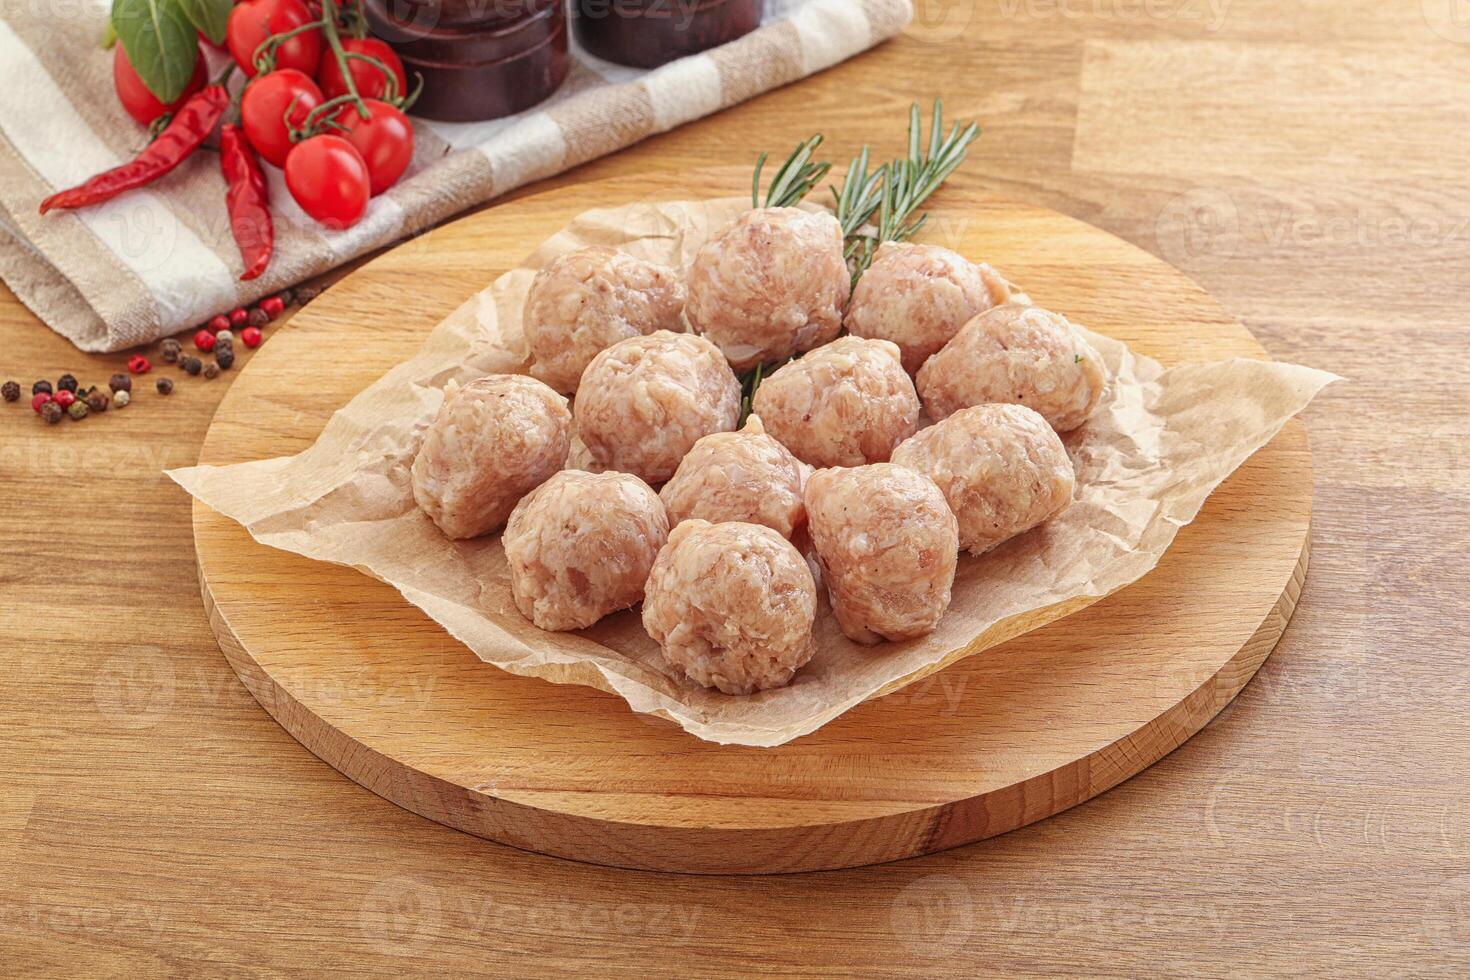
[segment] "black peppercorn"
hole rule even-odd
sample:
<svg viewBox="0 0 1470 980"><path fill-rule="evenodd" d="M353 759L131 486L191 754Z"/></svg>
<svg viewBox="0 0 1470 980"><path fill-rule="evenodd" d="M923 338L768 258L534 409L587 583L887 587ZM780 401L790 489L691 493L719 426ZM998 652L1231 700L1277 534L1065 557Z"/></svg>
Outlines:
<svg viewBox="0 0 1470 980"><path fill-rule="evenodd" d="M165 362L174 363L178 361L182 347L181 343L177 339L171 338L166 338L161 345L161 354Z"/></svg>
<svg viewBox="0 0 1470 980"><path fill-rule="evenodd" d="M284 307L288 307L292 304L294 296L292 289L285 289L276 295Z"/></svg>
<svg viewBox="0 0 1470 980"><path fill-rule="evenodd" d="M233 366L235 359L235 355L232 347L228 346L222 347L217 347L215 353L217 365L220 370L228 370Z"/></svg>
<svg viewBox="0 0 1470 980"><path fill-rule="evenodd" d="M21 390L19 384L13 380L8 380L0 388L0 395L8 402L16 402L20 396Z"/></svg>
<svg viewBox="0 0 1470 980"><path fill-rule="evenodd" d="M159 394L164 395L168 395L174 390L174 383L170 378L159 378L156 382L156 388Z"/></svg>
<svg viewBox="0 0 1470 980"><path fill-rule="evenodd" d="M45 380L39 380L34 383L31 390L32 396L41 393L54 394L53 388L50 382Z"/></svg>
<svg viewBox="0 0 1470 980"><path fill-rule="evenodd" d="M95 390L88 393L85 399L87 405L90 412L97 413L106 411L110 403L110 397L105 393Z"/></svg>
<svg viewBox="0 0 1470 980"><path fill-rule="evenodd" d="M311 286L301 286L295 289L293 298L299 305L304 305L315 299L321 293L318 288Z"/></svg>
<svg viewBox="0 0 1470 980"><path fill-rule="evenodd" d="M248 325L257 327L258 328L266 326L270 321L269 315L263 310L257 307L250 311L248 318Z"/></svg>
<svg viewBox="0 0 1470 980"><path fill-rule="evenodd" d="M118 373L111 376L109 383L110 389L115 393L119 391L131 391L132 387L131 375L123 373Z"/></svg>
<svg viewBox="0 0 1470 980"><path fill-rule="evenodd" d="M218 376L220 372L220 366L216 363L212 362L203 365L202 369L204 378L212 380Z"/></svg>
<svg viewBox="0 0 1470 980"><path fill-rule="evenodd" d="M59 404L54 401L48 401L42 405L39 413L42 419L48 424L55 424L59 422L65 413Z"/></svg>
<svg viewBox="0 0 1470 980"><path fill-rule="evenodd" d="M85 418L89 413L89 407L85 401L78 400L73 402L67 407L66 412L74 420L79 421Z"/></svg>
<svg viewBox="0 0 1470 980"><path fill-rule="evenodd" d="M62 375L56 383L56 388L60 390L68 390L74 393L78 390L78 382L74 375L68 373Z"/></svg>
<svg viewBox="0 0 1470 980"><path fill-rule="evenodd" d="M202 363L200 359L191 355L187 355L182 357L179 363L185 372L191 375L198 375L202 368Z"/></svg>

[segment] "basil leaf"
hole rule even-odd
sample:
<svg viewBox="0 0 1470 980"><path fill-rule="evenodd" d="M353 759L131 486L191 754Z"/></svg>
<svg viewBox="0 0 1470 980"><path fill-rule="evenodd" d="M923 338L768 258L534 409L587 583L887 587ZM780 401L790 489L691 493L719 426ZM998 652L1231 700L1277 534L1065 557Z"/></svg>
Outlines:
<svg viewBox="0 0 1470 980"><path fill-rule="evenodd" d="M227 22L233 6L232 0L177 0L188 20L213 43L222 44L225 40Z"/></svg>
<svg viewBox="0 0 1470 980"><path fill-rule="evenodd" d="M171 103L180 97L189 81L199 54L196 30L175 0L113 0L112 21L130 64L151 93L162 102Z"/></svg>

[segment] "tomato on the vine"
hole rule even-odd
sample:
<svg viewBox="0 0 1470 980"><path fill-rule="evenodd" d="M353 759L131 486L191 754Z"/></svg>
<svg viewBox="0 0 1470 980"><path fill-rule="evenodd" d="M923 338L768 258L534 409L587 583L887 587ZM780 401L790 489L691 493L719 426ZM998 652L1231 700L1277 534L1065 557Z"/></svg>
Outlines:
<svg viewBox="0 0 1470 980"><path fill-rule="evenodd" d="M382 63L393 73L396 84L396 95L400 98L407 94L407 79L401 60L388 44L377 38L356 38L348 37L341 40L343 51L349 55L355 54L368 56ZM383 71L369 62L349 57L347 63L358 93L364 99L383 98L387 92L387 79ZM339 64L330 51L322 57L317 80L325 96L330 99L348 93L347 85Z"/></svg>
<svg viewBox="0 0 1470 980"><path fill-rule="evenodd" d="M348 103L336 112L333 121L342 127L341 135L358 150L368 167L371 193L375 195L382 193L398 181L410 163L414 149L414 135L411 123L403 112L391 104L375 99L365 99L370 118L364 119L354 104Z"/></svg>
<svg viewBox="0 0 1470 980"><path fill-rule="evenodd" d="M343 137L321 133L296 144L285 161L285 178L288 189L299 206L310 216L328 228L343 229L354 225L367 209L370 193L370 180L367 166L357 149Z"/></svg>
<svg viewBox="0 0 1470 980"><path fill-rule="evenodd" d="M233 58L248 78L257 74L252 58L260 45L272 34L282 34L310 23L316 19L302 0L245 0L232 9L227 22L227 44ZM315 75L320 59L323 41L321 32L319 28L304 31L282 42L275 50L275 67L296 69L310 75Z"/></svg>
<svg viewBox="0 0 1470 980"><path fill-rule="evenodd" d="M146 126L166 112L171 112L193 95L202 89L206 81L206 70L203 57L196 50L196 58L191 76L179 98L169 105L158 100L142 81L128 59L121 42L114 45L113 79L117 95L125 111L138 122Z"/></svg>
<svg viewBox="0 0 1470 980"><path fill-rule="evenodd" d="M244 90L240 107L242 127L248 140L259 156L277 167L283 167L293 145L289 135L287 115L289 111L289 126L300 128L309 112L323 102L323 95L314 81L301 71L293 69L279 69L249 81Z"/></svg>

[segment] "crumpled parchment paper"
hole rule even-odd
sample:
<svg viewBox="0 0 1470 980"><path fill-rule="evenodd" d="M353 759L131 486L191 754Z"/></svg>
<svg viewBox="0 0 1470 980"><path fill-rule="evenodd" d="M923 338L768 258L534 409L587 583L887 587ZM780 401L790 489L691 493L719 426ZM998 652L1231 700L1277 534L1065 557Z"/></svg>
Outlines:
<svg viewBox="0 0 1470 980"><path fill-rule="evenodd" d="M438 325L417 357L395 368L333 415L316 444L299 454L220 467L196 466L168 474L203 503L240 523L262 544L355 568L390 583L490 665L515 673L595 687L622 696L633 710L663 716L705 741L776 746L812 731L861 702L904 685L1126 586L1148 572L1217 486L1336 377L1307 367L1245 358L1165 368L1111 338L1087 332L1113 379L1105 403L1084 427L1065 438L1079 478L1075 502L1063 515L979 558L962 554L951 607L935 634L915 641L864 648L843 638L824 600L816 627L818 653L788 687L741 698L701 688L667 670L633 609L574 634L537 630L515 610L499 536L451 543L414 505L408 474L421 431L437 411L446 382L527 367L520 311L535 270L557 254L590 243L612 244L646 258L684 267L705 239L748 205L740 199L637 205L586 212Z"/></svg>

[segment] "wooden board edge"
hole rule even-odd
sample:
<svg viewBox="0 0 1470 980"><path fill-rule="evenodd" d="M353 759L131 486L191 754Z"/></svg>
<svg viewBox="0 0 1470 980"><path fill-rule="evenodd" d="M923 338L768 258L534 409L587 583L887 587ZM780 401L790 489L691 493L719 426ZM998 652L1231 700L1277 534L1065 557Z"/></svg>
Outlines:
<svg viewBox="0 0 1470 980"><path fill-rule="evenodd" d="M779 874L850 868L920 856L993 837L1059 813L1115 787L1171 753L1210 722L1249 682L1280 640L1299 600L1310 559L1311 525L1309 514L1301 552L1274 605L1239 651L1188 695L1134 732L1060 768L983 795L898 814L817 826L747 829L711 829L622 823L549 811L455 784L387 757L349 738L303 706L256 663L232 630L196 560L204 606L222 652L247 689L267 713L308 750L358 784L398 806L456 830L538 854L627 869L700 874ZM201 517L224 520L196 499L193 506L196 543Z"/></svg>

